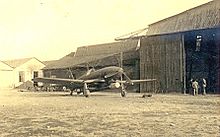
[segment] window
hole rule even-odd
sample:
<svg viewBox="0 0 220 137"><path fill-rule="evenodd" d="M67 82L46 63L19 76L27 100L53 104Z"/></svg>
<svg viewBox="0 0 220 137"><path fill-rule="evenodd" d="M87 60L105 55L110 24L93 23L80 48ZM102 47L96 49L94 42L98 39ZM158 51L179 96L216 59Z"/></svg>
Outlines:
<svg viewBox="0 0 220 137"><path fill-rule="evenodd" d="M38 76L38 71L34 71L33 74L33 78L39 77Z"/></svg>
<svg viewBox="0 0 220 137"><path fill-rule="evenodd" d="M25 80L25 75L24 71L19 71L19 82L24 82Z"/></svg>
<svg viewBox="0 0 220 137"><path fill-rule="evenodd" d="M33 78L39 77L38 76L38 71L34 71L33 74ZM38 82L34 82L34 87L38 86Z"/></svg>
<svg viewBox="0 0 220 137"><path fill-rule="evenodd" d="M195 51L199 52L201 47L202 36L198 35L197 34L196 41L196 47Z"/></svg>

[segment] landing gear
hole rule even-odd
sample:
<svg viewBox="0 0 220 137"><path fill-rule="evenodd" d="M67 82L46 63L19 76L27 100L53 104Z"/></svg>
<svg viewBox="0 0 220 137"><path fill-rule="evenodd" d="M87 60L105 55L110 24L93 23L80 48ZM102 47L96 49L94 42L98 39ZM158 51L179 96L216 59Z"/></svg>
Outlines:
<svg viewBox="0 0 220 137"><path fill-rule="evenodd" d="M90 91L89 90L85 90L84 92L84 96L87 97L91 96L90 95Z"/></svg>
<svg viewBox="0 0 220 137"><path fill-rule="evenodd" d="M82 89L76 89L72 90L68 89L66 91L70 92L70 96L72 96L74 91L75 92L77 93L77 96L81 94L83 91Z"/></svg>
<svg viewBox="0 0 220 137"><path fill-rule="evenodd" d="M127 93L126 90L122 90L121 92L121 96L124 97L126 97Z"/></svg>
<svg viewBox="0 0 220 137"><path fill-rule="evenodd" d="M75 92L78 94L76 95L80 95L82 92L80 91Z"/></svg>
<svg viewBox="0 0 220 137"><path fill-rule="evenodd" d="M70 90L70 94L72 97L73 93L73 90Z"/></svg>
<svg viewBox="0 0 220 137"><path fill-rule="evenodd" d="M125 88L124 84L121 84L121 95L122 97L126 97L127 93L125 89Z"/></svg>
<svg viewBox="0 0 220 137"><path fill-rule="evenodd" d="M85 97L89 97L90 96L90 92L86 83L84 83L84 86L83 93Z"/></svg>

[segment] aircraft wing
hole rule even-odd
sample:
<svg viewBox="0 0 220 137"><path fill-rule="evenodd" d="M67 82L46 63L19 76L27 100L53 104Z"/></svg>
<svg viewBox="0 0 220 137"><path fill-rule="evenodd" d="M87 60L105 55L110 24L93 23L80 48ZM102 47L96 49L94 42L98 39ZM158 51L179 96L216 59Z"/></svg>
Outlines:
<svg viewBox="0 0 220 137"><path fill-rule="evenodd" d="M90 80L85 80L84 83L104 83L106 81L102 79L92 79Z"/></svg>
<svg viewBox="0 0 220 137"><path fill-rule="evenodd" d="M68 79L56 78L52 78L40 77L36 77L38 78L34 78L33 81L35 82L39 82L53 84L61 84L66 85L64 84L79 83L83 83L84 81L85 80L72 79Z"/></svg>
<svg viewBox="0 0 220 137"><path fill-rule="evenodd" d="M124 84L133 83L131 84L137 83L148 82L152 82L157 80L155 79L145 79L141 80L134 80L126 81L127 80L119 81L117 82L121 83L126 83Z"/></svg>
<svg viewBox="0 0 220 137"><path fill-rule="evenodd" d="M148 82L152 82L157 80L155 79L145 79L141 80L131 80L132 83L137 83Z"/></svg>
<svg viewBox="0 0 220 137"><path fill-rule="evenodd" d="M98 79L85 80L75 79L70 79L54 78L38 77L32 80L35 82L39 82L53 84L61 84L65 85L66 84L70 84L75 83L75 84L90 83L104 83L105 81L106 80Z"/></svg>

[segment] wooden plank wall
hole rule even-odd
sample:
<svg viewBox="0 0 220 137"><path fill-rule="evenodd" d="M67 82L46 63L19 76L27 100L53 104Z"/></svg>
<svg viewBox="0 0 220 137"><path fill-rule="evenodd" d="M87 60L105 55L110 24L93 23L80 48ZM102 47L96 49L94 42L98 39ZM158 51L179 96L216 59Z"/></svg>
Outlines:
<svg viewBox="0 0 220 137"><path fill-rule="evenodd" d="M141 40L140 59L140 78L143 79L154 78L158 80L155 82L142 83L140 89L141 87L141 92L169 92L167 91L181 92L183 88L184 71L183 62L183 50L182 46L183 46L181 34L174 34L170 35L155 36L144 38Z"/></svg>

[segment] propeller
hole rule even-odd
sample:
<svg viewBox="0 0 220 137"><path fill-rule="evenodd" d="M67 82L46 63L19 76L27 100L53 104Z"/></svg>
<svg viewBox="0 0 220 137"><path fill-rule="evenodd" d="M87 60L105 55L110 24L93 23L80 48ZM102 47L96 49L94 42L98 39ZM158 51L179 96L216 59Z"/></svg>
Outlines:
<svg viewBox="0 0 220 137"><path fill-rule="evenodd" d="M123 74L125 78L126 78L127 82L133 85L132 81L131 80L124 71L123 68L123 52L120 53L120 58L118 58L120 59L116 58L118 61L119 66L121 69L119 71L121 83L121 96L124 97L125 97L127 93L125 87L124 83L122 82L123 80Z"/></svg>
<svg viewBox="0 0 220 137"><path fill-rule="evenodd" d="M124 76L126 79L126 80L128 83L133 85L133 83L129 77L127 75L122 68L121 68L118 73L120 74L120 80L123 81L123 74Z"/></svg>
<svg viewBox="0 0 220 137"><path fill-rule="evenodd" d="M131 80L124 71L122 73L125 77L128 83L132 85L133 85L133 82ZM122 77L121 75L121 79L122 81Z"/></svg>
<svg viewBox="0 0 220 137"><path fill-rule="evenodd" d="M124 71L123 68L123 52L120 52L119 56L120 54L120 56L118 59L116 56L116 58L118 62L119 67L121 68L120 73L120 80L123 81L123 75L124 75L126 79L129 84L133 85L133 82L131 80Z"/></svg>

